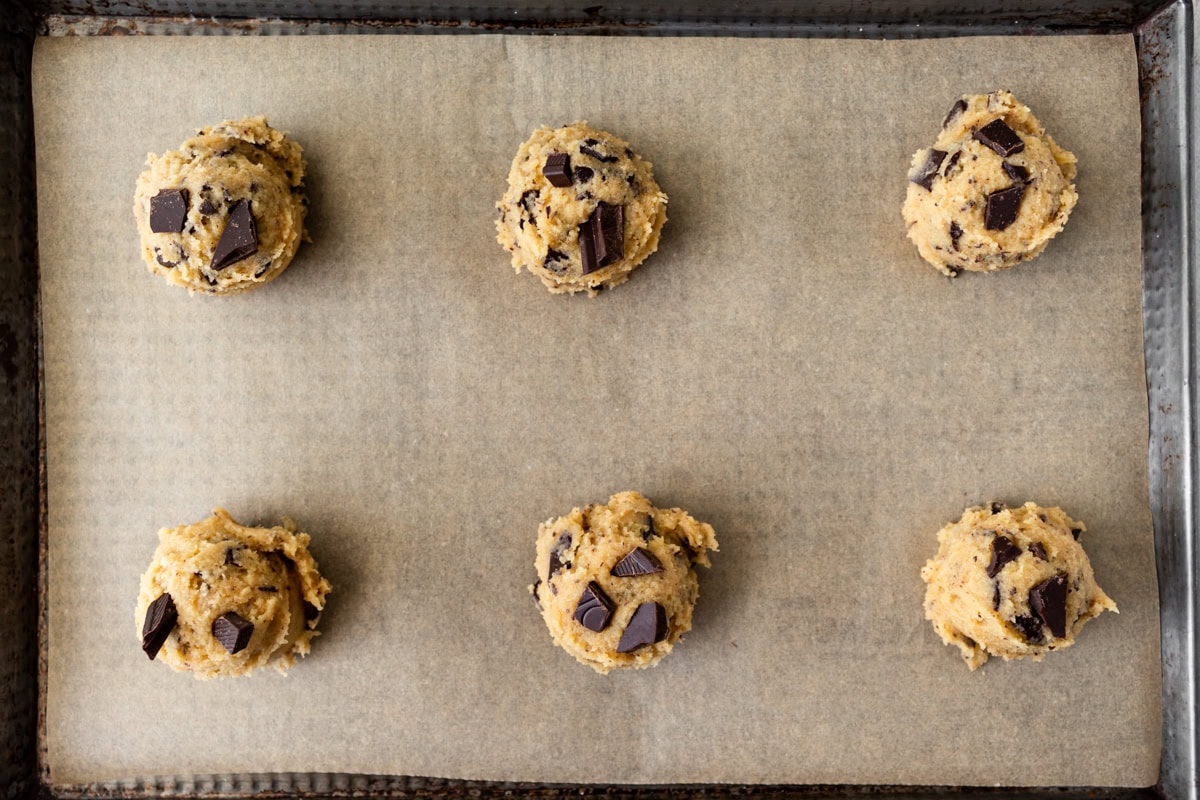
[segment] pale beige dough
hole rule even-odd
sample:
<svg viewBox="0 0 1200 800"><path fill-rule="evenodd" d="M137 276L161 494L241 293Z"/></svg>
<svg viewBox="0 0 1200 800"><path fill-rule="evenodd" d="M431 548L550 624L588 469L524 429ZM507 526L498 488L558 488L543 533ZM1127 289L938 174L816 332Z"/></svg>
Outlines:
<svg viewBox="0 0 1200 800"><path fill-rule="evenodd" d="M1064 226L1078 198L1073 180L1076 174L1076 156L1058 146L1025 105L1005 91L965 96L953 106L933 147L917 151L912 160L903 215L909 236L923 258L948 276L963 270L987 272L1005 269L1037 256ZM1025 184L1015 220L1002 229L988 229L985 223L988 195ZM973 134L996 120L1002 120L1023 143L1023 149L1006 156L975 138Z"/></svg>
<svg viewBox="0 0 1200 800"><path fill-rule="evenodd" d="M244 675L269 663L283 673L294 664L295 657L308 654L330 585L320 574L309 549L310 536L297 532L291 521L271 529L238 525L224 509L217 508L211 517L198 523L159 531L160 542L151 564L143 576L134 620L142 636L148 608L161 596L169 593L178 618L155 657L177 671L190 671L199 679ZM253 625L253 633L242 651L231 654L212 633L215 621L231 611Z"/></svg>
<svg viewBox="0 0 1200 800"><path fill-rule="evenodd" d="M603 674L618 668L646 668L659 662L692 626L692 611L698 596L698 581L694 565L710 566L707 552L719 548L714 529L679 509L657 509L641 494L630 491L613 495L607 504L592 504L540 525L534 565L539 579L530 589L555 642L582 663ZM625 652L618 652L630 621L641 606L656 603L662 607L666 625L661 639ZM602 630L591 630L574 617L589 584L595 584L612 603L611 616ZM635 557L660 567L662 571L623 577L612 573L617 564L638 549Z"/></svg>
<svg viewBox="0 0 1200 800"><path fill-rule="evenodd" d="M653 178L652 165L635 154L625 141L579 122L555 129L540 127L517 151L508 178L508 188L498 205L498 241L511 255L511 264L518 273L524 268L537 275L552 293L588 292L592 296L600 289L625 283L631 271L656 250L665 219L667 198ZM579 230L601 202L624 209L623 255L616 261L584 275ZM543 173L546 158L557 153L568 155L573 182L567 187L553 186Z"/></svg>
<svg viewBox="0 0 1200 800"><path fill-rule="evenodd" d="M1071 646L1085 623L1106 610L1117 612L1117 606L1097 585L1090 562L1077 538L1086 528L1056 507L1042 508L1031 502L1011 510L999 504L966 509L961 519L948 525L938 533L939 553L922 568L921 575L926 584L925 614L944 643L956 645L972 671L995 655L1007 660L1029 657L1039 662L1046 653ZM1056 619L1055 591L1063 602Z"/></svg>
<svg viewBox="0 0 1200 800"><path fill-rule="evenodd" d="M141 241L143 258L151 272L194 293L221 295L247 291L277 278L291 262L305 233L304 224L308 202L304 190L305 164L300 146L281 132L270 127L263 116L223 122L200 131L177 150L147 157L147 169L138 177L133 208ZM214 255L232 207L240 200L248 200L257 231L257 251L220 269L214 269ZM187 216L182 232L152 232L150 223L151 199L162 191L180 190L187 190Z"/></svg>

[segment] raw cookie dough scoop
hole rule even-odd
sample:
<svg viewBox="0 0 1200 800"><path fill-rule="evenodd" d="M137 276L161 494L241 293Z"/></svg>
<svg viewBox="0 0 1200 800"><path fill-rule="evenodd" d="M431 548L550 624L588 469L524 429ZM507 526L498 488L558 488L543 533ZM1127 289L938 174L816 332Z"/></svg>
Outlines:
<svg viewBox="0 0 1200 800"><path fill-rule="evenodd" d="M614 494L606 505L592 504L540 525L534 565L539 579L530 589L555 642L582 663L603 674L617 668L654 666L691 629L693 608L699 594L695 565L709 566L707 551L719 549L712 526L698 521L680 509L659 509L637 491Z"/></svg>
<svg viewBox="0 0 1200 800"><path fill-rule="evenodd" d="M938 532L939 553L926 563L920 574L926 585L925 614L945 644L956 645L972 671L995 655L1007 660L1029 657L1039 662L1046 653L1071 646L1086 622L1106 610L1117 612L1117 605L1097 586L1089 559L1077 539L1086 528L1056 507L1042 508L1031 502L1011 510L998 503L967 509L960 519Z"/></svg>
<svg viewBox="0 0 1200 800"><path fill-rule="evenodd" d="M275 528L246 527L235 522L225 510L217 508L208 520L159 532L160 542L148 571L143 576L135 615L145 653L178 671L191 671L198 679L243 675L268 663L285 673L298 656L307 655L331 584L321 577L309 549L309 535L297 532L290 522Z"/></svg>
<svg viewBox="0 0 1200 800"><path fill-rule="evenodd" d="M962 271L998 271L1036 257L1065 225L1078 197L1075 189L1076 157L1056 144L1027 107L1005 90L982 95L965 95L954 104L933 147L917 151L912 160L903 215L909 235L923 258L948 276Z"/></svg>
<svg viewBox="0 0 1200 800"><path fill-rule="evenodd" d="M277 278L291 262L303 237L307 203L303 184L305 165L299 145L268 125L263 116L225 122L199 131L178 149L160 156L148 155L146 168L137 181L134 209L144 259L150 271L194 293L231 294L250 290Z"/></svg>

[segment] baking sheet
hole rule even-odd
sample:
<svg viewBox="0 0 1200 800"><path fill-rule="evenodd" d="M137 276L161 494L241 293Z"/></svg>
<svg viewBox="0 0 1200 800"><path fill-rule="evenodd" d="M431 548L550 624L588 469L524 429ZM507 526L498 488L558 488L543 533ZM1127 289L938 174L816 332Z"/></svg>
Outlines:
<svg viewBox="0 0 1200 800"><path fill-rule="evenodd" d="M53 783L204 772L329 771L548 781L1150 785L1157 778L1160 708L1157 596L1146 482L1146 408L1140 313L1139 129L1135 54L1131 36L908 41L401 37L39 39L34 66L47 429L49 605L46 739ZM219 503L246 522L296 518L336 589L312 656L284 677L201 683L146 661L138 646L132 606L159 527L200 519ZM279 282L243 298L191 298L144 272L129 207L145 152L175 148L196 126L261 112L303 144L310 164L311 243ZM723 547L702 582L695 629L664 664L648 672L597 676L552 646L527 594L537 522L628 487L715 525ZM1080 160L1080 204L1066 230L1037 261L1006 274L945 279L919 261L898 219L907 163L961 92L1011 88ZM1122 608L1088 625L1078 645L1039 664L994 662L972 675L922 620L919 567L935 550L934 532L966 505L989 499L1061 505L1090 526L1085 540L1100 582ZM550 297L530 275L513 276L491 226L512 153L533 127L583 118L626 138L652 162L671 203L661 249L626 285L593 299Z"/></svg>

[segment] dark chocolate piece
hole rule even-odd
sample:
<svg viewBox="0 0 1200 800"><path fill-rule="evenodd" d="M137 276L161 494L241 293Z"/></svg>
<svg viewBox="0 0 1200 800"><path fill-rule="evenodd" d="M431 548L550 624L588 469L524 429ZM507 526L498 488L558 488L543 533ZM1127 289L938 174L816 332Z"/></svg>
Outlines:
<svg viewBox="0 0 1200 800"><path fill-rule="evenodd" d="M1066 634L1066 609L1067 591L1066 576L1060 573L1052 578L1046 580L1036 586L1030 591L1029 602L1031 608L1056 638L1063 638Z"/></svg>
<svg viewBox="0 0 1200 800"><path fill-rule="evenodd" d="M987 196L987 203L985 211L985 228L989 230L1003 230L1010 226L1016 220L1026 188L1025 184L1019 184L1009 188L994 192Z"/></svg>
<svg viewBox="0 0 1200 800"><path fill-rule="evenodd" d="M572 537L570 531L565 531L560 536L551 549L549 560L549 571L548 578L552 578L566 566L570 566L570 561L562 558L564 551L569 547Z"/></svg>
<svg viewBox="0 0 1200 800"><path fill-rule="evenodd" d="M594 170L585 166L575 167L573 171L573 179L575 183L587 183L594 175Z"/></svg>
<svg viewBox="0 0 1200 800"><path fill-rule="evenodd" d="M156 262L162 266L169 269L176 267L179 262L171 262L164 260L159 250L155 248L156 257L155 258Z"/></svg>
<svg viewBox="0 0 1200 800"><path fill-rule="evenodd" d="M1024 150L1025 144L1018 134L1001 119L999 118L972 133L974 138L992 149L1001 156L1006 157Z"/></svg>
<svg viewBox="0 0 1200 800"><path fill-rule="evenodd" d="M150 660L154 659L177 622L177 610L172 597L169 593L164 593L151 603L147 610L142 631L142 648Z"/></svg>
<svg viewBox="0 0 1200 800"><path fill-rule="evenodd" d="M554 153L548 156L543 167L543 175L553 186L563 188L571 185L572 177L568 154Z"/></svg>
<svg viewBox="0 0 1200 800"><path fill-rule="evenodd" d="M618 577L633 577L657 573L663 571L662 565L651 552L643 548L638 547L629 553L612 568L612 575Z"/></svg>
<svg viewBox="0 0 1200 800"><path fill-rule="evenodd" d="M614 606L613 602L605 594L599 585L594 581L587 584L574 613L574 619L590 630L597 632L601 631L609 624Z"/></svg>
<svg viewBox="0 0 1200 800"><path fill-rule="evenodd" d="M1002 170L1013 180L1019 182L1023 182L1027 181L1029 177L1029 170L1023 166L1006 161L1002 163Z"/></svg>
<svg viewBox="0 0 1200 800"><path fill-rule="evenodd" d="M582 274L588 274L618 261L623 257L623 207L601 202L579 229L579 236L582 266Z"/></svg>
<svg viewBox="0 0 1200 800"><path fill-rule="evenodd" d="M265 585L257 587L258 591L269 593L278 593L278 588L273 586Z"/></svg>
<svg viewBox="0 0 1200 800"><path fill-rule="evenodd" d="M539 196L539 191L535 189L531 189L523 192L519 199L519 203L525 210L531 214L534 212L532 204Z"/></svg>
<svg viewBox="0 0 1200 800"><path fill-rule="evenodd" d="M947 127L967 109L968 105L965 99L959 98L952 107L944 119L943 126L943 130Z"/></svg>
<svg viewBox="0 0 1200 800"><path fill-rule="evenodd" d="M182 231L187 217L189 194L188 189L183 188L174 190L163 190L150 199L150 227L153 233L178 233Z"/></svg>
<svg viewBox="0 0 1200 800"><path fill-rule="evenodd" d="M199 207L201 214L208 215L214 214L217 210L216 206L206 198L202 200L202 201Z"/></svg>
<svg viewBox="0 0 1200 800"><path fill-rule="evenodd" d="M912 182L930 191L934 179L937 175L940 167L947 154L946 152L932 148L928 150L927 161L920 171L910 178Z"/></svg>
<svg viewBox="0 0 1200 800"><path fill-rule="evenodd" d="M1079 528L1071 528L1070 531L1074 539L1078 540L1083 530Z"/></svg>
<svg viewBox="0 0 1200 800"><path fill-rule="evenodd" d="M953 251L959 251L959 241L963 233L962 229L957 222L952 221L949 228L949 234Z"/></svg>
<svg viewBox="0 0 1200 800"><path fill-rule="evenodd" d="M586 145L580 146L580 152L590 156L603 163L611 163L619 160L618 156L603 154L592 148ZM598 144L598 142L591 140L586 140L594 144Z"/></svg>
<svg viewBox="0 0 1200 800"><path fill-rule="evenodd" d="M951 176L951 172L957 164L961 156L962 152L961 150L956 150L949 158L946 162L945 167L943 171L943 175L948 178Z"/></svg>
<svg viewBox="0 0 1200 800"><path fill-rule="evenodd" d="M1039 542L1034 542L1029 546L1029 550L1034 557L1042 561L1049 561L1043 545Z"/></svg>
<svg viewBox="0 0 1200 800"><path fill-rule="evenodd" d="M235 557L233 548L226 548L224 559L224 565L239 565Z"/></svg>
<svg viewBox="0 0 1200 800"><path fill-rule="evenodd" d="M1007 507L1005 503L997 501L992 501L989 505L990 510L992 514L997 514L1005 510Z"/></svg>
<svg viewBox="0 0 1200 800"><path fill-rule="evenodd" d="M647 529L642 533L643 540L648 542L652 536L658 535L655 527L653 514L647 515Z"/></svg>
<svg viewBox="0 0 1200 800"><path fill-rule="evenodd" d="M621 653L627 653L666 639L668 632L666 612L663 606L656 602L641 604L634 613L622 634L617 650Z"/></svg>
<svg viewBox="0 0 1200 800"><path fill-rule="evenodd" d="M994 610L998 610L1001 600L1001 592L999 582L994 582L993 605Z"/></svg>
<svg viewBox="0 0 1200 800"><path fill-rule="evenodd" d="M1014 624L1028 642L1036 644L1042 642L1042 624L1038 619L1032 616L1019 615L1014 618Z"/></svg>
<svg viewBox="0 0 1200 800"><path fill-rule="evenodd" d="M547 250L547 254L543 262L543 267L557 274L561 274L566 269L568 257L563 253L552 248Z"/></svg>
<svg viewBox="0 0 1200 800"><path fill-rule="evenodd" d="M993 539L991 560L986 569L988 577L993 578L1002 570L1005 565L1019 557L1021 553L1020 547L1007 537L998 535Z"/></svg>
<svg viewBox="0 0 1200 800"><path fill-rule="evenodd" d="M216 246L211 265L211 270L218 271L257 252L258 244L256 225L248 200L238 200L230 209L226 225Z"/></svg>
<svg viewBox="0 0 1200 800"><path fill-rule="evenodd" d="M244 619L234 611L230 611L215 620L212 625L212 634L231 655L240 652L247 646L254 631L254 624Z"/></svg>

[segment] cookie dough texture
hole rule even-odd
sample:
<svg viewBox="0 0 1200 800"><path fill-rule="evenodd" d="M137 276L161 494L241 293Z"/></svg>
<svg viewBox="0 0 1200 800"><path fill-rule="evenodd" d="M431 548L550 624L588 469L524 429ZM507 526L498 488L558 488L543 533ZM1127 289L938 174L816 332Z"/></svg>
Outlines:
<svg viewBox="0 0 1200 800"><path fill-rule="evenodd" d="M1117 605L1098 587L1088 558L1077 538L1086 528L1057 508L1042 508L1031 502L1011 510L999 504L967 509L961 518L938 532L939 550L920 572L926 584L925 614L944 643L956 645L972 671L994 656L1009 660L1029 657L1039 662L1046 653L1071 646L1086 622L1106 610L1117 611Z"/></svg>
<svg viewBox="0 0 1200 800"><path fill-rule="evenodd" d="M194 293L221 295L247 291L274 280L289 266L305 234L304 224L308 202L304 192L305 164L300 146L283 133L270 127L264 116L228 121L202 130L175 151L147 157L147 168L137 180L134 209L144 259L150 271ZM234 205L246 200L256 227L257 247L253 253L226 265L214 264L214 256ZM151 201L158 193L182 190L186 192L186 219L180 232L154 232L151 228Z"/></svg>
<svg viewBox="0 0 1200 800"><path fill-rule="evenodd" d="M635 154L625 141L579 122L555 129L539 128L517 151L508 178L508 188L498 206L498 241L511 255L511 264L518 273L524 268L537 275L552 293L588 292L592 296L600 289L624 283L632 271L657 249L660 232L666 220L667 198L653 178L652 165ZM620 258L585 275L581 247L580 231L601 203L621 208L623 216L623 249ZM542 172L549 156L562 153L568 157L571 184L563 187L553 185Z"/></svg>
<svg viewBox="0 0 1200 800"><path fill-rule="evenodd" d="M657 509L641 494L631 491L614 494L607 504L592 504L540 525L534 565L539 580L530 588L554 641L582 663L603 674L617 668L643 668L656 665L691 628L693 609L699 593L695 565L710 566L707 552L719 548L713 528L679 509ZM611 613L600 631L594 617L588 619L591 629L577 618L577 609L596 588L610 601ZM655 617L655 602L661 606L664 628L644 639L662 638L635 647L638 623L633 622L640 609L642 623Z"/></svg>
<svg viewBox="0 0 1200 800"><path fill-rule="evenodd" d="M149 568L142 577L136 612L136 625L141 635L148 609L163 593L171 595L178 617L176 623L155 657L177 671L190 671L199 679L243 675L268 664L285 673L297 656L307 655L331 584L318 573L318 567L309 550L309 535L297 532L290 521L281 526L269 528L240 526L225 510L217 508L211 517L198 523L159 531L160 542ZM212 632L217 619L232 612L253 625L253 633L241 652L230 653Z"/></svg>
<svg viewBox="0 0 1200 800"><path fill-rule="evenodd" d="M1076 156L1058 146L1029 110L1007 91L964 96L953 106L933 147L919 151L913 156L903 213L908 235L924 259L948 276L963 270L983 272L1006 269L1037 256L1065 225L1078 197L1075 189ZM1016 150L1004 156L979 132L999 119L1020 141L1012 140ZM1005 219L988 225L989 195L1016 188L1015 196L999 194L992 200L999 211L1005 200L1013 206L1016 218L1004 226Z"/></svg>

